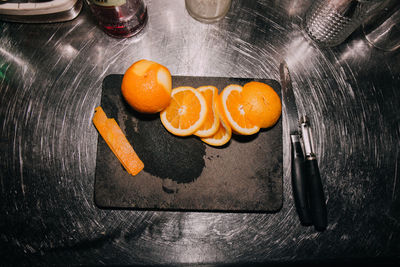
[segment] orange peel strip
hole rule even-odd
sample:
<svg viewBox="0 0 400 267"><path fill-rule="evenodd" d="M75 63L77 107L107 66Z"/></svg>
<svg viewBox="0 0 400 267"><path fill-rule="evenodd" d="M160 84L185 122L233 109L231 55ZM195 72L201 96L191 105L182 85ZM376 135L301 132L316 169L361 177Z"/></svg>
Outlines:
<svg viewBox="0 0 400 267"><path fill-rule="evenodd" d="M138 156L117 123L114 119L109 119L106 115L102 108L100 106L95 109L95 113L93 117L93 122L95 126L114 154L118 159L124 167L129 174L134 175L139 173L144 167L143 163Z"/></svg>

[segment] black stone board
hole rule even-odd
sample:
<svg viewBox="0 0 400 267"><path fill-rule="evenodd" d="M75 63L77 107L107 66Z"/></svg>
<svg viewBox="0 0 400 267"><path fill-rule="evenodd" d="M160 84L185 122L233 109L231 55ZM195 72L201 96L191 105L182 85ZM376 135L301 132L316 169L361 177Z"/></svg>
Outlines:
<svg viewBox="0 0 400 267"><path fill-rule="evenodd" d="M115 118L128 140L144 163L144 169L136 176L129 175L114 155L100 135L98 140L94 192L95 203L102 208L158 210L211 211L246 212L276 212L282 207L282 178L283 174L282 161L282 119L274 126L268 129L263 129L257 134L250 136L233 135L231 141L223 147L213 147L203 143L197 136L179 137L170 134L161 123L158 114L146 115L135 112L124 100L121 94L122 75L113 74L104 78L100 104L109 118ZM247 82L254 80L268 83L281 97L281 90L278 82L270 79L253 79L237 78L173 76L173 87L184 86L198 87L204 85L214 85L220 91L229 84L243 85Z"/></svg>

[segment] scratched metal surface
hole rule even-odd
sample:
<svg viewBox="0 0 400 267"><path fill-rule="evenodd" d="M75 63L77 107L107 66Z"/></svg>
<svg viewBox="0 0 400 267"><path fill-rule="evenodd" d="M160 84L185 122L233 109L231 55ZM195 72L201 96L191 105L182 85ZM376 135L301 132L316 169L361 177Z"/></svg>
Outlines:
<svg viewBox="0 0 400 267"><path fill-rule="evenodd" d="M310 2L298 0L274 1L234 1L226 18L218 23L207 25L193 20L184 9L184 1L148 1L149 22L144 33L137 38L118 40L108 37L96 27L85 8L76 20L64 23L35 25L0 22L0 213L0 255L2 263L89 265L107 264L242 263L277 262L330 261L398 261L400 253L399 125L400 52L387 53L371 48L358 30L346 43L332 49L319 49L303 39L300 28L303 15ZM287 60L292 73L295 92L300 110L308 114L313 125L317 153L327 199L329 226L325 232L320 233L299 224L293 203L289 173L289 145L284 142L284 203L280 212L268 214L203 213L103 210L94 206L93 193L97 133L91 122L94 108L99 104L102 80L107 74L123 73L131 63L142 58L154 60L168 67L174 75L185 75L271 78L279 80L278 68L281 58Z"/></svg>

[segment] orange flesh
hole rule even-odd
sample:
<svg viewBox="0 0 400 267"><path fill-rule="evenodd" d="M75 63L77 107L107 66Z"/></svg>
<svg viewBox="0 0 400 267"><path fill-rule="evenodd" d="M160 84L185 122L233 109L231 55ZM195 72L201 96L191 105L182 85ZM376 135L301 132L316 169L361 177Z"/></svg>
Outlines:
<svg viewBox="0 0 400 267"><path fill-rule="evenodd" d="M246 116L246 107L243 103L242 96L239 92L235 91L232 91L228 97L226 102L228 110L232 117L240 127L245 128L251 128L255 126L255 125L250 122Z"/></svg>
<svg viewBox="0 0 400 267"><path fill-rule="evenodd" d="M196 97L192 92L188 91L182 91L184 92L179 92L174 95L171 102L166 115L168 120L175 128L186 129L190 128L199 118L201 107L200 103Z"/></svg>
<svg viewBox="0 0 400 267"><path fill-rule="evenodd" d="M213 108L213 93L211 90L207 90L202 92L201 92L204 97L206 100L207 105L208 109L205 122L204 123L202 127L200 127L200 130L207 129L208 129L211 127L212 127L214 121Z"/></svg>
<svg viewBox="0 0 400 267"><path fill-rule="evenodd" d="M112 151L127 171L129 173L132 175L138 174L144 167L144 165L128 141L117 123L114 119L109 119L106 115L101 107L98 107L94 110L96 111L93 118L93 122L98 131Z"/></svg>
<svg viewBox="0 0 400 267"><path fill-rule="evenodd" d="M222 98L217 95L216 100L216 110L218 114L219 118L219 127L216 133L210 137L206 138L202 138L201 140L211 145L221 146L227 143L231 138L231 129L223 112L222 111L222 104L221 99ZM228 138L225 138L226 135L228 135Z"/></svg>
<svg viewBox="0 0 400 267"><path fill-rule="evenodd" d="M227 132L225 128L222 124L223 123L221 123L219 128L217 132L213 137L216 139L221 139L225 134Z"/></svg>

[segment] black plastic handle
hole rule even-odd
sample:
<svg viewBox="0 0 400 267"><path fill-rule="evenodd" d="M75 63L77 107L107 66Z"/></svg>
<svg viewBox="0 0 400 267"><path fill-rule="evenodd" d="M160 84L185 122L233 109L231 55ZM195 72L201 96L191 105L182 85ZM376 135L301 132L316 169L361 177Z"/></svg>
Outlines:
<svg viewBox="0 0 400 267"><path fill-rule="evenodd" d="M324 193L317 161L314 157L310 159L308 157L305 161L306 169L306 174L308 182L309 198L310 209L313 223L317 230L322 231L326 229L327 225L327 210L326 206Z"/></svg>
<svg viewBox="0 0 400 267"><path fill-rule="evenodd" d="M291 135L291 159L292 181L292 187L296 209L301 223L302 224L307 226L312 224L312 220L311 215L309 210L307 194L307 186L305 176L305 161L304 156L298 135Z"/></svg>

